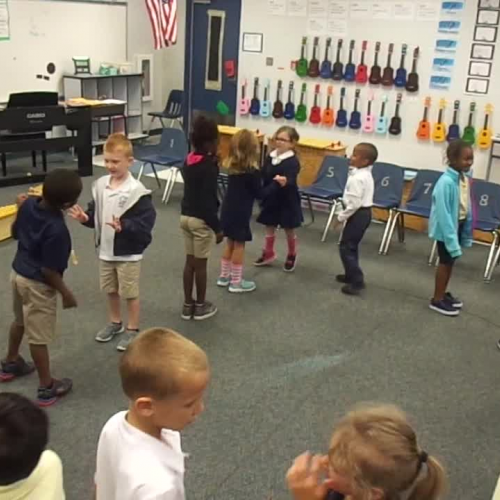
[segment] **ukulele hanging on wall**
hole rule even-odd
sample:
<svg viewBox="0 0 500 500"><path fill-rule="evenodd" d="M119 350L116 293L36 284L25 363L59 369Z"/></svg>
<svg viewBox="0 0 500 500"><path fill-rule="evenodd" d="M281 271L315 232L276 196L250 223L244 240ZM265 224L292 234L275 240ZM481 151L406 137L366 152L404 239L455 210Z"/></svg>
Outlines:
<svg viewBox="0 0 500 500"><path fill-rule="evenodd" d="M239 105L239 111L240 115L245 116L243 115L248 115L250 108L250 101L248 97L247 96L247 80L245 79L242 85L241 96L240 102Z"/></svg>
<svg viewBox="0 0 500 500"><path fill-rule="evenodd" d="M418 139L423 140L430 140L430 125L428 119L429 110L431 105L431 97L426 97L425 100L423 117L419 124L419 126L416 134Z"/></svg>
<svg viewBox="0 0 500 500"><path fill-rule="evenodd" d="M407 44L403 44L402 47L400 65L396 72L396 76L394 80L394 85L398 88L404 88L407 82L407 71L405 67L405 62L408 48Z"/></svg>
<svg viewBox="0 0 500 500"><path fill-rule="evenodd" d="M306 121L307 119L307 107L305 102L307 89L307 84L303 82L302 86L300 100L299 104L296 111L295 118L297 122L302 123Z"/></svg>
<svg viewBox="0 0 500 500"><path fill-rule="evenodd" d="M270 80L266 78L266 82L264 88L264 97L261 103L260 112L260 116L264 118L267 118L271 116L272 109L272 105L270 99L269 100L270 94Z"/></svg>
<svg viewBox="0 0 500 500"><path fill-rule="evenodd" d="M296 72L298 76L303 77L307 76L308 71L307 48L307 37L303 37L301 45L301 56L296 65Z"/></svg>
<svg viewBox="0 0 500 500"><path fill-rule="evenodd" d="M360 129L362 125L361 118L361 113L360 113L358 108L360 96L360 89L356 89L355 93L354 106L353 110L350 117L349 124L349 128L355 130L356 130Z"/></svg>
<svg viewBox="0 0 500 500"><path fill-rule="evenodd" d="M336 81L339 81L343 79L344 73L344 67L342 62L341 61L341 55L343 44L343 40L339 38L337 45L337 51L336 60L333 66L332 73L332 79Z"/></svg>
<svg viewBox="0 0 500 500"><path fill-rule="evenodd" d="M356 82L361 84L365 84L368 80L368 68L365 62L365 56L367 49L368 43L365 39L362 44L361 57L360 63L357 68L356 77Z"/></svg>
<svg viewBox="0 0 500 500"><path fill-rule="evenodd" d="M415 47L413 55L412 69L408 77L405 88L409 92L413 93L419 91L419 76L417 72L417 63L420 53L419 47Z"/></svg>
<svg viewBox="0 0 500 500"><path fill-rule="evenodd" d="M432 138L434 142L444 142L446 138L446 125L443 120L443 116L446 105L446 101L443 97L439 103L438 119L434 126L432 134Z"/></svg>
<svg viewBox="0 0 500 500"><path fill-rule="evenodd" d="M386 67L384 68L382 77L381 81L382 85L388 87L392 87L394 83L394 70L391 65L392 63L392 57L394 48L394 44L390 43L388 50L387 63Z"/></svg>
<svg viewBox="0 0 500 500"><path fill-rule="evenodd" d="M322 121L323 125L329 127L333 126L335 119L334 110L331 104L332 97L333 93L333 86L329 84L327 92L327 102L326 106L323 111Z"/></svg>
<svg viewBox="0 0 500 500"><path fill-rule="evenodd" d="M284 109L282 98L282 80L278 80L277 87L276 95L276 99L273 106L272 116L276 119L279 119L283 117Z"/></svg>
<svg viewBox="0 0 500 500"><path fill-rule="evenodd" d="M476 138L476 133L475 128L473 123L476 107L476 103L471 101L469 109L469 114L468 123L464 130L462 140L472 147L475 144Z"/></svg>
<svg viewBox="0 0 500 500"><path fill-rule="evenodd" d="M349 57L348 62L346 65L344 75L344 80L348 82L352 82L355 81L356 75L356 67L353 61L353 55L355 48L355 41L351 39L349 50Z"/></svg>
<svg viewBox="0 0 500 500"><path fill-rule="evenodd" d="M398 93L396 102L395 113L391 120L389 127L389 133L396 136L401 134L402 130L402 123L400 115L400 108L402 100L402 93Z"/></svg>
<svg viewBox="0 0 500 500"><path fill-rule="evenodd" d="M381 44L380 42L377 42L375 48L374 64L373 65L370 72L369 80L370 84L377 85L381 83L381 67L380 67L378 62Z"/></svg>
<svg viewBox="0 0 500 500"><path fill-rule="evenodd" d="M259 84L259 79L257 76L254 80L254 86L253 97L251 101L250 110L250 114L254 116L255 116L259 115L260 111L260 101L258 96Z"/></svg>
<svg viewBox="0 0 500 500"><path fill-rule="evenodd" d="M367 111L364 118L363 127L363 132L368 133L373 133L375 128L375 118L372 111L372 105L374 98L373 92L371 92L368 101L367 107Z"/></svg>
<svg viewBox="0 0 500 500"><path fill-rule="evenodd" d="M311 60L309 63L308 72L308 76L313 78L317 78L320 74L320 63L318 59L319 41L319 37L315 37L313 45L313 55Z"/></svg>
<svg viewBox="0 0 500 500"><path fill-rule="evenodd" d="M311 108L309 120L311 124L317 124L321 123L321 108L319 105L320 85L316 83L315 89L313 106Z"/></svg>
<svg viewBox="0 0 500 500"><path fill-rule="evenodd" d="M386 106L387 100L388 100L386 95L385 94L382 98L382 102L380 114L377 120L375 131L379 134L385 134L387 133L388 123L388 119L386 115Z"/></svg>
<svg viewBox="0 0 500 500"><path fill-rule="evenodd" d="M285 119L289 120L293 120L295 116L295 110L294 87L294 83L293 81L289 83L288 98L287 102L285 105L284 113L283 115Z"/></svg>
<svg viewBox="0 0 500 500"><path fill-rule="evenodd" d="M325 52L325 56L320 69L320 77L324 79L330 79L332 76L332 63L330 59L330 52L332 40L329 36L326 41Z"/></svg>
<svg viewBox="0 0 500 500"><path fill-rule="evenodd" d="M492 104L487 104L485 107L485 114L484 123L483 127L479 133L477 144L480 149L489 149L492 143L492 135L493 135L491 127L489 125L491 114L493 110Z"/></svg>
<svg viewBox="0 0 500 500"><path fill-rule="evenodd" d="M458 115L459 117L460 101L456 99L454 103L453 122L448 129L447 140L449 143L460 138L460 129L459 120Z"/></svg>
<svg viewBox="0 0 500 500"><path fill-rule="evenodd" d="M336 126L341 128L345 128L348 124L347 112L344 106L345 97L346 95L346 91L345 87L341 87L340 100L340 104L339 108L337 112L336 121Z"/></svg>

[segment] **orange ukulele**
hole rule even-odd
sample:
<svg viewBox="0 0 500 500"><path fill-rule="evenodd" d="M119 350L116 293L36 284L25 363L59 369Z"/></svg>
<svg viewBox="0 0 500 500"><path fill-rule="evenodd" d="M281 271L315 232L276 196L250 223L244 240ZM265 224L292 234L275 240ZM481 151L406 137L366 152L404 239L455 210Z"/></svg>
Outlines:
<svg viewBox="0 0 500 500"><path fill-rule="evenodd" d="M447 129L446 125L443 121L443 116L444 110L446 106L446 101L443 97L439 103L438 119L433 128L432 137L433 141L438 143L446 141Z"/></svg>
<svg viewBox="0 0 500 500"><path fill-rule="evenodd" d="M335 119L335 113L333 108L331 105L331 101L333 93L333 86L329 84L327 92L327 104L323 111L322 124L329 127L333 126Z"/></svg>
<svg viewBox="0 0 500 500"><path fill-rule="evenodd" d="M423 119L420 121L418 129L416 134L418 139L423 140L430 140L430 125L428 119L428 115L431 104L431 97L426 97L424 106L424 110Z"/></svg>
<svg viewBox="0 0 500 500"><path fill-rule="evenodd" d="M489 149L492 143L492 134L493 136L492 130L489 125L490 116L493 110L493 106L491 104L487 104L485 108L485 116L484 125L482 129L479 134L477 144L480 149Z"/></svg>

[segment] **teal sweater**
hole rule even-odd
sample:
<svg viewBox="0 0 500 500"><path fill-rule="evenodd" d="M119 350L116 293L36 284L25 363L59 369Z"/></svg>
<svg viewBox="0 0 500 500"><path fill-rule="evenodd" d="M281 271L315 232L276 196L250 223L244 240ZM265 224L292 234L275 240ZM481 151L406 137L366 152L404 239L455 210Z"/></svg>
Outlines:
<svg viewBox="0 0 500 500"><path fill-rule="evenodd" d="M434 188L432 198L432 205L429 224L429 234L430 238L444 243L451 256L455 258L462 255L461 247L472 247L472 200L469 195L469 207L466 221L465 221L461 236L461 241L459 241L458 233L460 202L460 173L450 167L446 171L439 179Z"/></svg>

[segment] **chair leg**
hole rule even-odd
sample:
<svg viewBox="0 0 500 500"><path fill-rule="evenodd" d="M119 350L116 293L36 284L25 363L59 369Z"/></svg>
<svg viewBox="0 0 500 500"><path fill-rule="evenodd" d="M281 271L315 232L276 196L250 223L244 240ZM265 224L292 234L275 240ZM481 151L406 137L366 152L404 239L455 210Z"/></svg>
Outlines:
<svg viewBox="0 0 500 500"><path fill-rule="evenodd" d="M172 181L172 169L169 169L168 171L168 175L166 181L164 192L162 198L162 203L167 203L167 199L169 190L170 188L170 184Z"/></svg>
<svg viewBox="0 0 500 500"><path fill-rule="evenodd" d="M144 162L143 164L142 162L138 175L137 180L140 180L142 176L145 166Z"/></svg>
<svg viewBox="0 0 500 500"><path fill-rule="evenodd" d="M492 262L489 270L487 280L484 281L491 282L493 273L499 261L500 257L500 245L498 245Z"/></svg>
<svg viewBox="0 0 500 500"><path fill-rule="evenodd" d="M6 153L1 153L1 158L2 174L5 178L7 175L7 162Z"/></svg>
<svg viewBox="0 0 500 500"><path fill-rule="evenodd" d="M386 238L386 240L382 255L387 255L389 250L389 247L391 243L393 235L396 225L400 219L401 213L396 211L394 214L388 234Z"/></svg>
<svg viewBox="0 0 500 500"><path fill-rule="evenodd" d="M148 127L146 132L149 137L150 132L152 128L153 123L156 118L157 117L151 117L151 119Z"/></svg>
<svg viewBox="0 0 500 500"><path fill-rule="evenodd" d="M32 156L32 164L33 168L36 168L37 166L37 156L36 151L33 151L31 152Z"/></svg>
<svg viewBox="0 0 500 500"><path fill-rule="evenodd" d="M337 204L337 200L334 200L325 226L321 240L321 242L325 242L330 227L334 216Z"/></svg>
<svg viewBox="0 0 500 500"><path fill-rule="evenodd" d="M176 167L172 167L171 169L172 171L172 175L169 190L166 197L165 204L168 204L170 198L176 183L178 177L179 171L180 170Z"/></svg>
<svg viewBox="0 0 500 500"><path fill-rule="evenodd" d="M155 165L154 163L151 163L151 166L157 183L159 188L161 188L161 183L156 170Z"/></svg>
<svg viewBox="0 0 500 500"><path fill-rule="evenodd" d="M387 236L390 226L392 223L392 219L394 215L394 213L393 209L390 209L388 214L388 218L386 222L381 242L379 248L379 254L380 256L383 252L384 247Z"/></svg>
<svg viewBox="0 0 500 500"><path fill-rule="evenodd" d="M398 227L398 238L400 243L404 243L405 239L405 222L404 213L401 213L401 215Z"/></svg>
<svg viewBox="0 0 500 500"><path fill-rule="evenodd" d="M431 250L430 255L428 261L428 265L431 266L433 265L436 255L437 246L437 242L438 241L434 240Z"/></svg>
<svg viewBox="0 0 500 500"><path fill-rule="evenodd" d="M311 198L308 194L307 197L307 201L309 208L309 209L311 216L311 226L315 221L315 216L313 207Z"/></svg>
<svg viewBox="0 0 500 500"><path fill-rule="evenodd" d="M47 153L44 149L42 152L42 162L43 170L46 174L47 170Z"/></svg>
<svg viewBox="0 0 500 500"><path fill-rule="evenodd" d="M490 247L484 273L483 279L488 282L488 277L493 273L490 273L490 269L492 266L496 248L498 247L499 234L495 231L491 234L493 235L493 240L490 246Z"/></svg>

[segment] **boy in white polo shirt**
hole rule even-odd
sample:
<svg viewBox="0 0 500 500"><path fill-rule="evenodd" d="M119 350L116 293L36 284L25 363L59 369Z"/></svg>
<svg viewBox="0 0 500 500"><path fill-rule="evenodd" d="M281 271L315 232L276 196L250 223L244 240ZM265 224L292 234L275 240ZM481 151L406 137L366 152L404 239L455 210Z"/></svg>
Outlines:
<svg viewBox="0 0 500 500"><path fill-rule="evenodd" d="M129 169L133 162L133 150L131 142L122 134L111 134L104 146L104 159L109 175L101 177L93 184L92 191L93 199L90 203L86 212L77 204L69 210L70 215L84 225L95 229L96 246L99 250L100 270L100 285L102 290L108 294L109 324L97 333L96 340L100 342L109 342L117 335L126 332L117 345L118 351L124 351L139 331L139 284L141 261L145 250L151 242L156 213L151 198L151 192L130 174ZM126 331L122 323L120 303L120 299L125 299L127 303L128 321Z"/></svg>
<svg viewBox="0 0 500 500"><path fill-rule="evenodd" d="M181 448L180 431L192 423L204 409L203 397L210 375L207 357L204 351L195 344L177 333L165 328L152 328L141 333L129 346L120 361L120 372L122 387L129 400L129 409L118 413L109 419L101 433L97 450L96 485L96 500L184 500L184 455Z"/></svg>

